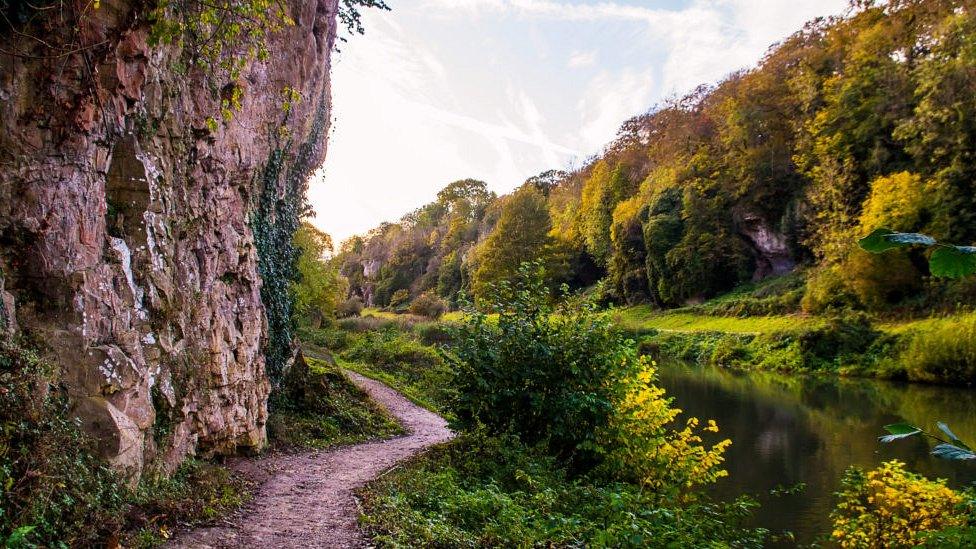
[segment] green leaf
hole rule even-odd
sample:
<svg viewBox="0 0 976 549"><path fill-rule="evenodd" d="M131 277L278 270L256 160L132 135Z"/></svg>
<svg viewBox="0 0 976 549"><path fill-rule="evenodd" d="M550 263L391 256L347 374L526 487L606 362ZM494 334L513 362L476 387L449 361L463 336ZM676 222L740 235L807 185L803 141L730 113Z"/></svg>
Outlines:
<svg viewBox="0 0 976 549"><path fill-rule="evenodd" d="M918 233L901 233L892 231L889 229L881 228L875 230L869 235L859 240L859 245L867 251L874 253L880 253L891 249L914 245L932 246L936 244L936 240L930 236Z"/></svg>
<svg viewBox="0 0 976 549"><path fill-rule="evenodd" d="M932 254L929 260L930 272L934 277L958 278L976 274L976 247L947 246L936 249Z"/></svg>
<svg viewBox="0 0 976 549"><path fill-rule="evenodd" d="M887 424L884 429L891 434L879 437L879 440L884 443L889 443L896 440L920 434L923 431L916 426L906 423Z"/></svg>
<svg viewBox="0 0 976 549"><path fill-rule="evenodd" d="M976 459L976 454L970 450L966 449L950 444L943 443L938 445L933 448L932 454L943 459L954 460L969 460Z"/></svg>
<svg viewBox="0 0 976 549"><path fill-rule="evenodd" d="M937 427L944 433L948 436L951 442L955 445L968 450L971 449L953 433L946 423L942 422L937 422Z"/></svg>
<svg viewBox="0 0 976 549"><path fill-rule="evenodd" d="M893 231L885 228L880 228L875 230L867 236L859 240L858 243L861 248L872 253L881 253L888 250L900 247L903 245L888 241L885 237L892 234L897 234Z"/></svg>

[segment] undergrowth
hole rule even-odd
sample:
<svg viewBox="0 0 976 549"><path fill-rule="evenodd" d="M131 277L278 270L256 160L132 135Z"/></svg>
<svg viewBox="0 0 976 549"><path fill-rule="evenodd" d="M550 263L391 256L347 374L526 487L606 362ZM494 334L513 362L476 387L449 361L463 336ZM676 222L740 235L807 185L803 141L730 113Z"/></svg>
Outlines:
<svg viewBox="0 0 976 549"><path fill-rule="evenodd" d="M472 432L433 450L370 485L361 493L364 507L361 523L370 532L377 547L700 547L704 539L716 547L762 547L766 532L742 526L755 504L746 497L724 505L702 501L683 507L659 501L654 493L627 483L604 483L573 476L541 448L526 446L513 437L490 437Z"/></svg>
<svg viewBox="0 0 976 549"><path fill-rule="evenodd" d="M324 348L337 353L341 366L385 383L419 405L442 414L449 414L447 406L454 394L452 386L452 370L445 360L445 353L452 343L452 329L446 323L425 321L402 314L403 318L360 317L342 320L334 325L314 330L304 328L300 333L303 342L316 348Z"/></svg>
<svg viewBox="0 0 976 549"><path fill-rule="evenodd" d="M287 398L277 400L268 421L268 434L272 446L281 449L315 448L320 449L342 444L350 444L374 438L390 437L402 433L402 427L388 414L372 402L364 392L350 382L336 366L324 360L307 357L308 371L297 379L286 379Z"/></svg>
<svg viewBox="0 0 976 549"><path fill-rule="evenodd" d="M134 489L98 456L95 442L85 435L71 416L68 400L58 381L58 369L43 361L30 343L0 339L0 512L0 545L7 547L78 547L122 544L128 547L151 547L164 541L177 524L194 524L210 520L240 506L249 498L249 486L241 477L218 465L199 461L187 461L173 476L145 475Z"/></svg>
<svg viewBox="0 0 976 549"><path fill-rule="evenodd" d="M641 353L655 357L739 369L755 369L795 372L827 373L955 385L971 385L976 376L976 313L914 323L911 327L895 330L881 329L862 314L848 314L789 329L757 333L743 333L719 331L677 332L646 330L640 344Z"/></svg>

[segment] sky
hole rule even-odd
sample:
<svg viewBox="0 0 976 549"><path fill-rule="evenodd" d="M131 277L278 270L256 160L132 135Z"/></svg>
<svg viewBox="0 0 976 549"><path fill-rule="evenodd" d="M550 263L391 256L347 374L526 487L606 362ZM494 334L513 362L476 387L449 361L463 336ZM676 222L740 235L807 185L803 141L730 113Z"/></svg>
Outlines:
<svg viewBox="0 0 976 549"><path fill-rule="evenodd" d="M316 213L313 224L332 235L336 243L398 217L434 199L438 191L452 181L467 178L483 179L493 191L506 194L529 177L549 169L577 167L613 139L621 122L672 96L683 95L703 83L715 83L734 71L754 66L772 44L792 34L813 17L843 14L848 0L387 0L393 11L368 10L363 17L366 34L349 37L334 54L332 75L333 117L325 163L310 182L309 200Z"/></svg>

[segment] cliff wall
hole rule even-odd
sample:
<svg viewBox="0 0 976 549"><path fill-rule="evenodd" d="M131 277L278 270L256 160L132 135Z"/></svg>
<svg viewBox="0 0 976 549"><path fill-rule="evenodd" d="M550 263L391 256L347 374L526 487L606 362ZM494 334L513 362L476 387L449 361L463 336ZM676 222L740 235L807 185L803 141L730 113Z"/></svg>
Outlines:
<svg viewBox="0 0 976 549"><path fill-rule="evenodd" d="M307 168L323 161L328 122L330 56L336 36L337 0L289 0L291 24L267 37L269 58L248 63L237 78L229 79L184 63L186 55L177 44L151 45L145 2L103 0L97 10L82 18L71 41L53 49L44 39L59 31L36 22L23 34L5 30L0 66L0 254L3 318L8 331L20 330L39 342L63 371L60 379L84 428L97 436L106 459L136 477L149 465L171 470L189 453L226 453L264 445L269 388L264 353L268 333L252 218L268 201L301 198ZM221 100L239 96L242 105L227 122L221 116ZM302 188L288 190L288 168L298 162ZM284 170L274 170L270 197L266 190L272 158L281 158ZM300 101L287 101L288 89L298 93Z"/></svg>

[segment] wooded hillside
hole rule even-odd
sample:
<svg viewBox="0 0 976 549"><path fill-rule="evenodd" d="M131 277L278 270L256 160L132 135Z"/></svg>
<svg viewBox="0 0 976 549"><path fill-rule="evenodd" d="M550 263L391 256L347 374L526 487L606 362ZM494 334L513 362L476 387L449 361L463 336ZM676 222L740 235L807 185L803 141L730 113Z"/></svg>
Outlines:
<svg viewBox="0 0 976 549"><path fill-rule="evenodd" d="M452 183L432 202L404 217L345 243L338 258L355 294L375 306L398 305L429 291L454 301L462 288L477 295L482 284L511 276L520 261L539 258L545 262L552 283L584 288L603 278L607 301L676 306L722 293L745 281L807 268L808 276L801 306L812 313L843 306L885 311L894 307L951 307L976 295L972 282L946 282L930 278L925 260L916 250L875 257L856 249L856 240L876 227L923 232L960 245L976 241L976 156L976 16L972 2L945 0L895 0L888 2L855 1L846 17L815 20L770 50L756 67L666 102L626 122L604 152L573 173L550 171L528 180L509 196L495 197L482 182L468 180Z"/></svg>

